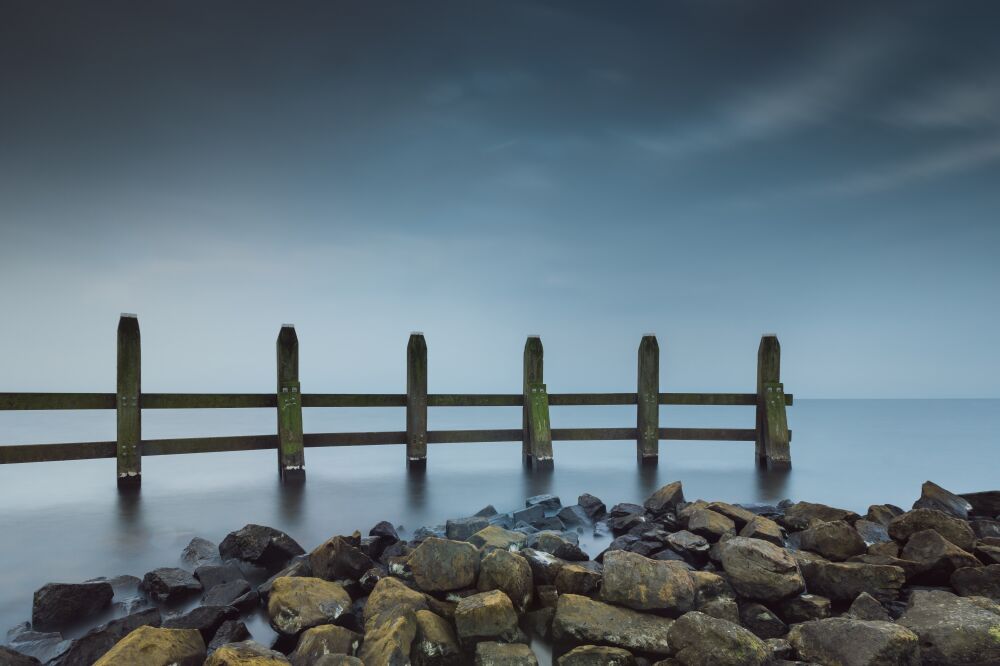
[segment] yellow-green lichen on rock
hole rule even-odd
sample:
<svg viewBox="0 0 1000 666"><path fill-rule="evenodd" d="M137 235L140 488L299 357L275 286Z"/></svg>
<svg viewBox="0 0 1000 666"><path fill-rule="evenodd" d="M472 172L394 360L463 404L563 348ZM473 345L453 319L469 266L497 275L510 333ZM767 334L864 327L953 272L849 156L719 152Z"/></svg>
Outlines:
<svg viewBox="0 0 1000 666"><path fill-rule="evenodd" d="M206 652L205 644L200 632L194 629L167 629L148 626L141 626L125 636L96 662L95 666L186 666L201 666L205 660Z"/></svg>

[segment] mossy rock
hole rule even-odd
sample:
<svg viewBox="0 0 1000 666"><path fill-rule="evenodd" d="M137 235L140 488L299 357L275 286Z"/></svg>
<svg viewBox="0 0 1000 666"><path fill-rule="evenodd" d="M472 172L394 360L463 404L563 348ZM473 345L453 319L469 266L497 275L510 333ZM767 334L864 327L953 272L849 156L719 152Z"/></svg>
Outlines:
<svg viewBox="0 0 1000 666"><path fill-rule="evenodd" d="M241 642L226 644L215 650L207 659L204 666L287 666L291 663L282 653L267 648L251 640Z"/></svg>
<svg viewBox="0 0 1000 666"><path fill-rule="evenodd" d="M94 666L135 666L141 664L145 666L201 666L206 658L206 646L199 631L192 629L166 629L147 626L142 626L128 634L98 660Z"/></svg>
<svg viewBox="0 0 1000 666"><path fill-rule="evenodd" d="M349 595L340 584L313 577L283 577L275 580L272 586L267 608L272 627L281 634L294 635L317 625L334 623L351 608L352 601Z"/></svg>

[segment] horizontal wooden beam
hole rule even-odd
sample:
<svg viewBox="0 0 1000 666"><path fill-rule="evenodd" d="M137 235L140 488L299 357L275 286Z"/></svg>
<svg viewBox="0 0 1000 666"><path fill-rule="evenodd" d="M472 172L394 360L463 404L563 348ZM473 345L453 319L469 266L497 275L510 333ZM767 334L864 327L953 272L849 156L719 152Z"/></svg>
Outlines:
<svg viewBox="0 0 1000 666"><path fill-rule="evenodd" d="M428 394L428 406L437 407L461 407L506 406L515 407L523 405L523 395L519 394Z"/></svg>
<svg viewBox="0 0 1000 666"><path fill-rule="evenodd" d="M141 397L141 405L143 409L193 409L216 408L275 408L277 404L275 394L211 394L186 393L143 393Z"/></svg>
<svg viewBox="0 0 1000 666"><path fill-rule="evenodd" d="M302 393L302 407L406 407L406 394L314 394Z"/></svg>
<svg viewBox="0 0 1000 666"><path fill-rule="evenodd" d="M51 444L28 444L0 446L0 464L10 464L40 462L111 458L115 458L117 454L117 441L102 441L100 442L86 442Z"/></svg>
<svg viewBox="0 0 1000 666"><path fill-rule="evenodd" d="M177 438L153 440L143 440L142 445L143 456L147 456L200 453L277 449L277 435L251 435L249 436L234 436L187 438Z"/></svg>
<svg viewBox="0 0 1000 666"><path fill-rule="evenodd" d="M620 405L635 405L637 401L636 393L550 393L548 397L550 406L582 406L593 405L597 406Z"/></svg>
<svg viewBox="0 0 1000 666"><path fill-rule="evenodd" d="M0 411L15 410L79 410L102 409L116 409L116 395L112 393L0 393Z"/></svg>

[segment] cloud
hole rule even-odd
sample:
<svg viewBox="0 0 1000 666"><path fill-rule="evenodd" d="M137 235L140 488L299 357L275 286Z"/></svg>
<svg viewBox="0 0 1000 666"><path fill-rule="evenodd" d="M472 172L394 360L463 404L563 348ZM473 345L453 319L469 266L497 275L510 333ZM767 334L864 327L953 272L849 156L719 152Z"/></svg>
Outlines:
<svg viewBox="0 0 1000 666"><path fill-rule="evenodd" d="M911 129L971 129L996 126L1000 120L1000 79L988 77L942 85L928 91L916 98L907 100L896 105L885 114L885 120L892 124Z"/></svg>

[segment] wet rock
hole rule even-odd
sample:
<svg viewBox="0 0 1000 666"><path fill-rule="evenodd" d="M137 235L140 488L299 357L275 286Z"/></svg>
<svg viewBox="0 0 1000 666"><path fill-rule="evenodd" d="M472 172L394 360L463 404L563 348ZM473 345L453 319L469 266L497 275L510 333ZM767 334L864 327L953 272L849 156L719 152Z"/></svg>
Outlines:
<svg viewBox="0 0 1000 666"><path fill-rule="evenodd" d="M0 664L7 666L27 666L40 665L41 663L38 659L18 652L8 647L0 645Z"/></svg>
<svg viewBox="0 0 1000 666"><path fill-rule="evenodd" d="M967 520L972 507L967 500L930 481L926 481L922 485L920 498L914 502L913 509L935 509L963 520Z"/></svg>
<svg viewBox="0 0 1000 666"><path fill-rule="evenodd" d="M232 606L242 612L249 612L259 604L259 596L256 590L245 580L238 580L217 585L204 595L201 603L205 606Z"/></svg>
<svg viewBox="0 0 1000 666"><path fill-rule="evenodd" d="M834 601L853 601L861 592L866 592L878 599L894 599L905 581L905 574L902 568L897 566L851 562L835 563L816 560L802 563L801 570L810 592L824 596Z"/></svg>
<svg viewBox="0 0 1000 666"><path fill-rule="evenodd" d="M477 516L460 518L446 520L446 535L448 539L460 541L464 541L474 534L489 526L489 522L486 518Z"/></svg>
<svg viewBox="0 0 1000 666"><path fill-rule="evenodd" d="M97 613L109 606L114 595L113 587L108 582L70 583L49 583L35 591L33 598L32 613L31 619L33 628L37 631L43 631L60 628L65 625L80 620Z"/></svg>
<svg viewBox="0 0 1000 666"><path fill-rule="evenodd" d="M251 640L223 645L213 652L205 662L205 666L282 666L290 663L282 653L265 647Z"/></svg>
<svg viewBox="0 0 1000 666"><path fill-rule="evenodd" d="M455 621L458 637L463 645L470 646L480 641L497 640L505 642L514 641L519 635L517 614L509 597L498 589L466 597L460 600L455 610Z"/></svg>
<svg viewBox="0 0 1000 666"><path fill-rule="evenodd" d="M553 585L537 585L535 591L535 596L539 606L544 607L550 607L554 609L558 600L558 589Z"/></svg>
<svg viewBox="0 0 1000 666"><path fill-rule="evenodd" d="M544 508L539 505L533 505L517 511L515 511L511 515L512 519L514 523L523 522L530 525L533 522L544 518Z"/></svg>
<svg viewBox="0 0 1000 666"><path fill-rule="evenodd" d="M794 649L786 639L780 638L765 639L766 645L771 654L773 660L782 661L794 658Z"/></svg>
<svg viewBox="0 0 1000 666"><path fill-rule="evenodd" d="M396 529L389 521L381 521L373 526L369 532L369 536L379 538L387 543L394 543L400 540Z"/></svg>
<svg viewBox="0 0 1000 666"><path fill-rule="evenodd" d="M96 662L94 666L136 666L140 663L144 666L202 666L206 656L206 648L200 632L192 629L170 629L142 626L131 632L116 644Z"/></svg>
<svg viewBox="0 0 1000 666"><path fill-rule="evenodd" d="M758 516L755 513L741 506L723 502L710 502L706 508L722 515L728 518L734 522L736 530L741 530L750 522Z"/></svg>
<svg viewBox="0 0 1000 666"><path fill-rule="evenodd" d="M989 598L996 602L1000 603L1000 564L993 564L988 566L978 567L970 567L957 569L951 576L950 581L951 587L962 596L979 596Z"/></svg>
<svg viewBox="0 0 1000 666"><path fill-rule="evenodd" d="M914 509L898 516L891 521L888 527L888 533L894 539L900 542L905 542L915 533L930 529L934 530L943 537L963 550L969 551L974 547L975 536L968 524L961 520L937 510L929 509Z"/></svg>
<svg viewBox="0 0 1000 666"><path fill-rule="evenodd" d="M194 629L200 632L205 643L209 644L217 631L225 621L238 619L239 615L238 609L228 606L198 606L188 612L163 619L162 627L170 629Z"/></svg>
<svg viewBox="0 0 1000 666"><path fill-rule="evenodd" d="M917 666L921 664L919 643L917 635L905 628L889 622L867 621L848 618L830 618L793 626L787 638L801 658L822 664L842 664L854 666Z"/></svg>
<svg viewBox="0 0 1000 666"><path fill-rule="evenodd" d="M932 529L928 529L912 534L901 552L902 559L915 562L921 566L922 572L919 577L924 582L935 584L946 584L955 570L960 568L981 566L979 560L969 553L959 548Z"/></svg>
<svg viewBox="0 0 1000 666"><path fill-rule="evenodd" d="M136 629L141 626L149 626L158 627L161 623L161 615L159 609L149 608L118 619L112 620L89 631L81 637L72 641L68 649L57 658L48 663L59 666L89 666L110 650L117 642Z"/></svg>
<svg viewBox="0 0 1000 666"><path fill-rule="evenodd" d="M1000 490L971 493L964 493L959 496L965 499L972 507L971 514L978 516L996 517L1000 515Z"/></svg>
<svg viewBox="0 0 1000 666"><path fill-rule="evenodd" d="M482 529L469 537L468 542L485 551L496 549L512 551L520 550L526 544L527 536L520 532L514 532L493 524Z"/></svg>
<svg viewBox="0 0 1000 666"><path fill-rule="evenodd" d="M782 619L789 624L818 619L823 619L831 615L831 603L829 599L820 595L808 594L804 594L784 600L780 604L779 609Z"/></svg>
<svg viewBox="0 0 1000 666"><path fill-rule="evenodd" d="M268 601L267 610L272 627L283 635L295 635L306 629L322 624L335 623L351 607L352 599L340 584L313 577L284 577L274 581Z"/></svg>
<svg viewBox="0 0 1000 666"><path fill-rule="evenodd" d="M499 590L505 593L522 613L532 601L533 591L533 578L532 571L526 559L517 554L502 550L493 550L482 557L477 587L478 591L483 592L494 590Z"/></svg>
<svg viewBox="0 0 1000 666"><path fill-rule="evenodd" d="M220 564L209 564L200 566L195 569L193 575L201 585L203 590L207 591L219 585L235 581L244 580L244 575L240 568L230 561L229 563Z"/></svg>
<svg viewBox="0 0 1000 666"><path fill-rule="evenodd" d="M408 614L412 614L420 610L429 610L427 598L421 593L411 589L395 578L386 578L379 581L369 597L364 610L364 623L366 631L385 624L396 617Z"/></svg>
<svg viewBox="0 0 1000 666"><path fill-rule="evenodd" d="M817 553L830 560L837 561L843 561L853 556L865 553L867 548L865 542L855 529L845 521L837 520L817 524L800 532L798 536L802 548Z"/></svg>
<svg viewBox="0 0 1000 666"><path fill-rule="evenodd" d="M870 505L865 517L868 521L880 524L886 527L896 517L904 513L903 509L894 505L888 504Z"/></svg>
<svg viewBox="0 0 1000 666"><path fill-rule="evenodd" d="M764 605L756 602L748 602L740 605L740 623L758 637L763 639L783 637L788 631L788 627L780 618Z"/></svg>
<svg viewBox="0 0 1000 666"><path fill-rule="evenodd" d="M764 642L748 630L736 624L695 611L686 614L674 622L669 631L669 639L675 652L675 658L685 666L763 666L770 661L770 652Z"/></svg>
<svg viewBox="0 0 1000 666"><path fill-rule="evenodd" d="M638 610L653 610L671 614L680 614L692 609L695 599L694 585L690 573L668 562L661 562L623 551L615 551L605 555L601 596L602 600Z"/></svg>
<svg viewBox="0 0 1000 666"><path fill-rule="evenodd" d="M374 563L360 548L360 534L351 537L334 536L313 550L309 555L309 559L313 576L331 581L347 579L357 580L367 571L373 567Z"/></svg>
<svg viewBox="0 0 1000 666"><path fill-rule="evenodd" d="M730 518L709 509L699 509L694 511L688 516L687 525L688 531L712 541L717 541L723 536L729 534L735 534L735 523Z"/></svg>
<svg viewBox="0 0 1000 666"><path fill-rule="evenodd" d="M637 529L644 529L651 524L648 518L641 511L634 513L626 513L619 515L610 515L606 520L606 524L613 534L618 535Z"/></svg>
<svg viewBox="0 0 1000 666"><path fill-rule="evenodd" d="M538 530L559 532L565 529L564 523L557 516L548 516L532 522L531 526Z"/></svg>
<svg viewBox="0 0 1000 666"><path fill-rule="evenodd" d="M343 627L332 625L321 625L309 629L303 632L294 651L289 654L289 660L293 666L308 666L314 663L322 656L328 654L336 654L355 655L362 641L361 635Z"/></svg>
<svg viewBox="0 0 1000 666"><path fill-rule="evenodd" d="M588 525L592 522L586 511L580 505L572 505L561 508L556 516L565 526L571 527Z"/></svg>
<svg viewBox="0 0 1000 666"><path fill-rule="evenodd" d="M6 637L9 647L17 652L39 660L44 663L48 663L66 652L71 646L71 641L63 639L62 635L57 632L45 632L33 631L27 621L14 627L7 632Z"/></svg>
<svg viewBox="0 0 1000 666"><path fill-rule="evenodd" d="M587 514L591 521L595 522L603 518L607 511L605 503L595 496L586 493L578 496L578 504Z"/></svg>
<svg viewBox="0 0 1000 666"><path fill-rule="evenodd" d="M1000 607L989 602L980 605L974 599L959 597L944 591L927 591L917 590L911 594L908 607L898 622L918 635L924 664L989 664L1000 663Z"/></svg>
<svg viewBox="0 0 1000 666"><path fill-rule="evenodd" d="M871 621L882 621L887 622L892 620L888 612L885 608L879 601L867 593L862 592L852 603L846 614L853 619Z"/></svg>
<svg viewBox="0 0 1000 666"><path fill-rule="evenodd" d="M446 530L445 525L438 525L436 526L427 526L418 528L414 533L413 537L413 541L417 543L421 542L427 538L431 537L446 538Z"/></svg>
<svg viewBox="0 0 1000 666"><path fill-rule="evenodd" d="M527 540L527 546L537 551L545 552L563 560L572 561L587 561L589 557L578 545L567 540L563 535L553 532L543 531L529 536Z"/></svg>
<svg viewBox="0 0 1000 666"><path fill-rule="evenodd" d="M879 557L885 557L898 558L900 550L899 545L893 541L888 541L886 542L874 543L868 546L867 554Z"/></svg>
<svg viewBox="0 0 1000 666"><path fill-rule="evenodd" d="M345 655L335 655L331 654L320 657L312 666L365 666L363 662L357 657Z"/></svg>
<svg viewBox="0 0 1000 666"><path fill-rule="evenodd" d="M472 515L489 518L499 515L497 510L492 504L488 504L483 508L478 511Z"/></svg>
<svg viewBox="0 0 1000 666"><path fill-rule="evenodd" d="M559 570L555 580L555 587L560 594L592 595L598 592L602 583L602 573L577 564L567 564Z"/></svg>
<svg viewBox="0 0 1000 666"><path fill-rule="evenodd" d="M538 661L530 647L523 644L507 644L496 642L481 642L476 646L475 659L475 666L538 666Z"/></svg>
<svg viewBox="0 0 1000 666"><path fill-rule="evenodd" d="M970 526L978 539L993 537L994 538L1000 538L1000 521L984 519L974 519L970 521Z"/></svg>
<svg viewBox="0 0 1000 666"><path fill-rule="evenodd" d="M480 555L476 547L470 543L430 537L422 542L410 556L409 565L413 573L414 579L421 590L432 592L455 590L474 586L479 571Z"/></svg>
<svg viewBox="0 0 1000 666"><path fill-rule="evenodd" d="M885 525L867 520L862 519L855 522L853 527L861 537L867 547L879 543L892 543Z"/></svg>
<svg viewBox="0 0 1000 666"><path fill-rule="evenodd" d="M786 525L795 530L801 530L823 522L842 520L850 524L854 523L860 516L854 512L847 510L816 503L802 501L791 505L786 508L783 519Z"/></svg>
<svg viewBox="0 0 1000 666"><path fill-rule="evenodd" d="M729 621L737 624L741 624L740 611L739 606L734 600L730 599L721 598L715 599L699 606L695 609L712 617Z"/></svg>
<svg viewBox="0 0 1000 666"><path fill-rule="evenodd" d="M673 621L666 618L614 606L577 595L567 594L559 596L556 612L552 624L552 634L555 639L581 644L600 643L638 652L669 656L671 650L667 635Z"/></svg>
<svg viewBox="0 0 1000 666"><path fill-rule="evenodd" d="M676 511L679 505L685 501L681 482L675 481L664 486L657 490L645 501L644 508L654 514L660 514L670 511Z"/></svg>
<svg viewBox="0 0 1000 666"><path fill-rule="evenodd" d="M668 535L665 540L665 545L673 552L681 556L682 560L696 567L703 566L708 560L710 545L706 538L686 530L682 530Z"/></svg>
<svg viewBox="0 0 1000 666"><path fill-rule="evenodd" d="M525 507L540 506L545 512L557 512L562 506L561 502L559 497L551 494L542 494L527 498L525 501Z"/></svg>
<svg viewBox="0 0 1000 666"><path fill-rule="evenodd" d="M283 569L272 576L266 581L257 587L258 593L261 598L266 601L269 596L274 581L279 578L286 577L310 577L313 575L310 561L307 555L303 555L295 558Z"/></svg>
<svg viewBox="0 0 1000 666"><path fill-rule="evenodd" d="M1000 545L995 546L982 544L977 546L974 552L978 559L985 565L1000 564Z"/></svg>
<svg viewBox="0 0 1000 666"><path fill-rule="evenodd" d="M266 526L248 524L239 530L228 534L219 546L220 555L225 559L238 559L266 569L271 572L276 572L285 567L292 558L305 553L304 549L293 539L282 531Z"/></svg>
<svg viewBox="0 0 1000 666"><path fill-rule="evenodd" d="M588 645L577 647L558 658L556 666L635 666L636 662L632 654L625 649L603 646Z"/></svg>
<svg viewBox="0 0 1000 666"><path fill-rule="evenodd" d="M766 541L741 537L734 537L720 544L720 555L723 568L736 592L745 598L766 602L775 602L785 598L799 594L805 587L802 574L797 563L786 550Z"/></svg>
<svg viewBox="0 0 1000 666"><path fill-rule="evenodd" d="M161 603L173 603L194 595L202 590L201 583L190 573L180 568L159 568L146 573L139 588L143 592L150 598Z"/></svg>
<svg viewBox="0 0 1000 666"><path fill-rule="evenodd" d="M217 564L221 563L217 544L201 537L194 537L183 550L180 557L181 561L189 567L194 568L210 564Z"/></svg>
<svg viewBox="0 0 1000 666"><path fill-rule="evenodd" d="M227 620L221 624L208 646L208 652L211 653L223 645L230 643L235 643L247 640L252 637L245 623L239 620Z"/></svg>
<svg viewBox="0 0 1000 666"><path fill-rule="evenodd" d="M783 532L780 526L774 521L763 516L757 516L742 528L739 535L743 537L760 539L774 544L780 547L784 546Z"/></svg>
<svg viewBox="0 0 1000 666"><path fill-rule="evenodd" d="M417 626L415 641L412 650L413 661L416 666L437 666L458 665L463 663L463 657L460 645L450 622L429 611L417 611L415 615Z"/></svg>

